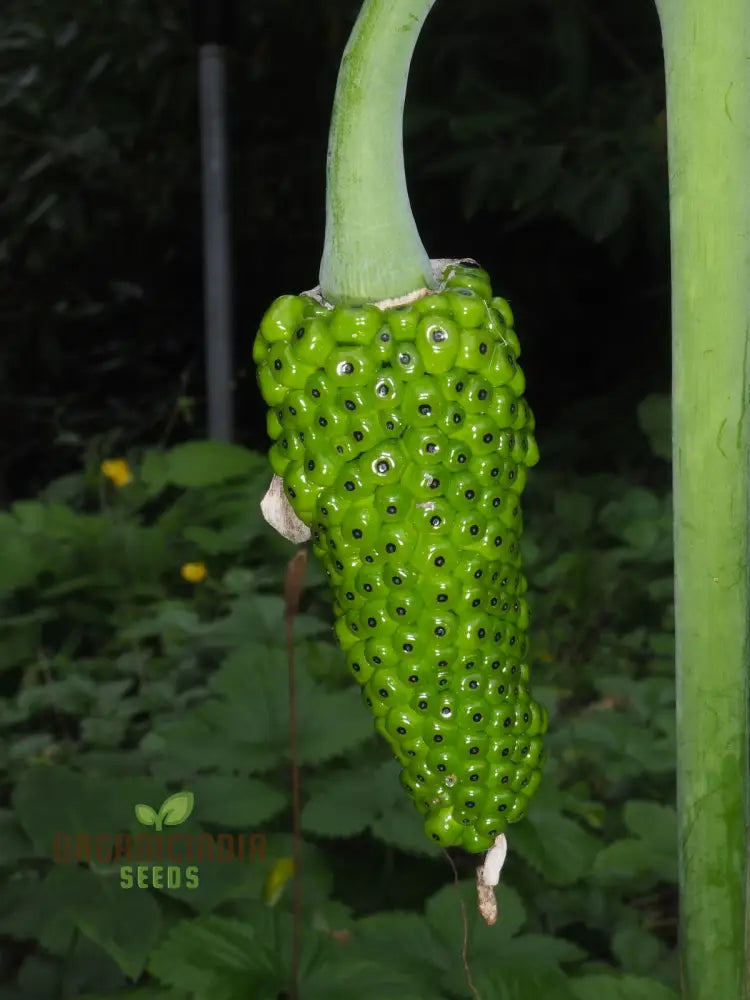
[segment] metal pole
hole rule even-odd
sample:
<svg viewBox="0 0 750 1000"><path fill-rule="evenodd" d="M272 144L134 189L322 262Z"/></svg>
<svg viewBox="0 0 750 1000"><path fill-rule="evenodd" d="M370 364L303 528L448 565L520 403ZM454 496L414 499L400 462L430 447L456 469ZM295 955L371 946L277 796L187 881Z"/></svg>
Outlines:
<svg viewBox="0 0 750 1000"><path fill-rule="evenodd" d="M226 54L224 45L211 41L199 45L199 75L202 166L206 385L208 405L208 437L230 442L233 435L232 345L233 308L228 185L226 111Z"/></svg>

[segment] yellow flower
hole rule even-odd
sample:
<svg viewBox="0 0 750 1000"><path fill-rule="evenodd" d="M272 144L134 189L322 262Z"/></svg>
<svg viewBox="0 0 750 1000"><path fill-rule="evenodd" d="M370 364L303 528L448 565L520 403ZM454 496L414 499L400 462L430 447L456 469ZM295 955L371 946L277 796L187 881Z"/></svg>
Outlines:
<svg viewBox="0 0 750 1000"><path fill-rule="evenodd" d="M294 876L294 863L291 857L281 857L270 868L267 875L263 891L263 898L268 906L275 906L280 899L287 884Z"/></svg>
<svg viewBox="0 0 750 1000"><path fill-rule="evenodd" d="M133 479L131 470L127 462L123 459L110 459L102 462L100 468L102 473L113 482L115 486L119 488L129 483Z"/></svg>
<svg viewBox="0 0 750 1000"><path fill-rule="evenodd" d="M207 575L207 569L204 563L200 562L187 562L181 568L181 576L187 581L193 583L200 583Z"/></svg>

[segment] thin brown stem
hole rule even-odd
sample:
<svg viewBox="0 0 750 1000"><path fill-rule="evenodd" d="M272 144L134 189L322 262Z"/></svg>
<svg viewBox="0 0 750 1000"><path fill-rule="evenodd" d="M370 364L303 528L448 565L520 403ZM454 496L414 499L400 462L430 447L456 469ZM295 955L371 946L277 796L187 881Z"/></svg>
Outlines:
<svg viewBox="0 0 750 1000"><path fill-rule="evenodd" d="M297 748L295 666L293 628L295 616L298 612L307 563L307 549L301 546L288 564L284 585L285 621L285 638L288 667L290 727L290 742L293 836L293 913L292 946L289 993L290 1000L299 1000L298 988L300 960L302 894L301 883L301 823L299 766Z"/></svg>
<svg viewBox="0 0 750 1000"><path fill-rule="evenodd" d="M467 984L473 995L479 1000L481 1000L481 996L475 986L472 978L470 966L468 960L468 923L465 904L463 898L460 893L458 874L455 863L448 851L444 849L444 853L452 869L454 877L454 884L459 900L462 918L463 935L461 955L466 977Z"/></svg>

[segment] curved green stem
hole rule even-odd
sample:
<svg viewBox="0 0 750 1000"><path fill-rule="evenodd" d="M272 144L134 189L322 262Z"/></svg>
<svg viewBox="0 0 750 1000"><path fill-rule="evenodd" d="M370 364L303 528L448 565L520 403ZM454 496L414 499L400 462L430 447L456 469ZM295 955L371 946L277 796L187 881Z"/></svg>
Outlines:
<svg viewBox="0 0 750 1000"><path fill-rule="evenodd" d="M320 270L321 291L328 301L340 303L375 301L403 296L414 290L434 285L431 268L412 214L405 179L402 133L406 84L413 51L422 26L435 0L365 0L343 55L335 95L328 150L325 241Z"/></svg>

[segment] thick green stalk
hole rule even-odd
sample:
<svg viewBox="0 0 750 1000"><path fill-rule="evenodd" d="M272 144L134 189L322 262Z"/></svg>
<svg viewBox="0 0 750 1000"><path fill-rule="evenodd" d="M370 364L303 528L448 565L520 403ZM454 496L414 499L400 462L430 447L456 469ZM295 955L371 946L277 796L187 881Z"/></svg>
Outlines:
<svg viewBox="0 0 750 1000"><path fill-rule="evenodd" d="M365 0L343 55L335 94L328 149L325 241L320 270L320 285L325 298L332 302L349 303L392 299L433 284L431 267L413 218L405 180L402 136L405 93L410 63L419 32L435 0Z"/></svg>
<svg viewBox="0 0 750 1000"><path fill-rule="evenodd" d="M666 72L672 251L673 325L673 422L677 688L678 800L680 832L681 956L685 1000L747 1000L748 700L749 637L748 520L749 433L748 428L750 305L750 4L745 0L657 0L662 26Z"/></svg>

